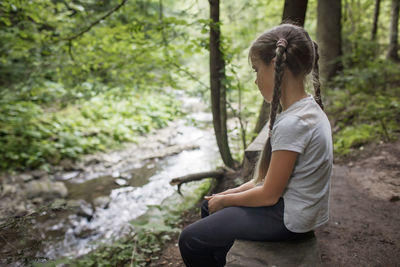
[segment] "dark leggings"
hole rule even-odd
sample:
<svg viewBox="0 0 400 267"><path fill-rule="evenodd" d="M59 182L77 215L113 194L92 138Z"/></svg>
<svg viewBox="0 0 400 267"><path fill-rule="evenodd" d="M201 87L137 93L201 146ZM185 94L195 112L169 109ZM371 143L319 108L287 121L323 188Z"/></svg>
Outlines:
<svg viewBox="0 0 400 267"><path fill-rule="evenodd" d="M226 255L233 244L235 239L241 239L259 241L276 241L291 240L303 237L307 233L295 233L288 230L285 226L283 221L284 203L283 198L280 198L278 202L274 206L256 207L228 207L210 215L208 209L208 201L204 201L201 208L201 219L190 225L185 228L180 235L179 240L179 246L182 258L187 267L203 267L224 266L226 262Z"/></svg>

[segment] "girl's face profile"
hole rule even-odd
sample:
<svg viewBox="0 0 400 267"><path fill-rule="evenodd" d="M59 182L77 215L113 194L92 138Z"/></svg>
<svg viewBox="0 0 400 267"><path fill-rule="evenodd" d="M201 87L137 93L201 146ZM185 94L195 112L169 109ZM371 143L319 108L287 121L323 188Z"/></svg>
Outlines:
<svg viewBox="0 0 400 267"><path fill-rule="evenodd" d="M260 60L255 60L253 63L253 68L256 73L256 78L255 82L257 85L260 91L266 102L271 103L272 99L274 84L274 63L272 60L271 63L267 65L263 62Z"/></svg>

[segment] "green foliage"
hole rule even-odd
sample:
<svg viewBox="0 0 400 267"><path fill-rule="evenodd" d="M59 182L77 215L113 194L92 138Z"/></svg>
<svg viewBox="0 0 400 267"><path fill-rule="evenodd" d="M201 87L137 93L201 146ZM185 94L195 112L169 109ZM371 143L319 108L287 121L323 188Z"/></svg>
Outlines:
<svg viewBox="0 0 400 267"><path fill-rule="evenodd" d="M390 11L390 1L381 1L377 35L376 40L372 41L371 38L371 33L375 6L370 1L357 0L353 1L346 1L343 3L342 28L342 34L343 38L342 43L343 52L342 63L345 68L359 67L360 68L367 68L370 62L382 57L386 54L387 44L389 40Z"/></svg>
<svg viewBox="0 0 400 267"><path fill-rule="evenodd" d="M376 138L376 133L374 125L361 124L354 127L352 126L345 127L344 129L335 136L334 149L336 153L342 154L346 154L350 152L350 148L355 147L359 147L364 144Z"/></svg>
<svg viewBox="0 0 400 267"><path fill-rule="evenodd" d="M398 97L400 94L400 73L397 65L386 61L377 60L372 62L365 68L357 67L350 69L346 69L342 75L335 78L333 84L338 88L328 92L328 99L330 103L327 106L327 111L331 119L334 123L334 146L335 152L339 155L346 155L354 149L370 142L389 141L397 138L400 130L400 101Z"/></svg>
<svg viewBox="0 0 400 267"><path fill-rule="evenodd" d="M183 88L208 100L207 52L209 23L208 2L187 3L187 1L156 0L144 1L129 1L113 14L91 28L93 23L122 1L116 0L109 1L77 0L55 1L47 0L29 1L5 0L0 3L0 69L0 118L1 169L14 168L33 168L49 162L54 163L65 157L75 158L82 154L104 149L117 143L134 140L135 134L145 133L155 128L164 126L170 115L176 113L178 109L167 111L149 106L118 100L113 105L110 96L141 95L151 92L158 95L166 88ZM280 23L283 9L283 1L241 1L221 2L221 13L222 49L227 63L225 84L228 90L229 116L241 116L247 143L252 136L249 130L254 125L262 99L257 90L247 59L247 49L256 36L265 30ZM343 2L343 64L345 72L332 87L346 88L347 96L353 99L361 92L359 98L368 95L375 97L377 88L390 88L398 84L395 67L386 67L386 61L379 61L387 48L390 2L382 2L376 41L370 42L370 30L372 23L373 5L364 0ZM313 0L308 3L306 28L315 39L317 1ZM385 131L376 131L390 140L393 121L392 116L378 112L385 119L374 123ZM341 130L351 122L354 114L370 114L347 106L341 110L350 114L340 117L344 121L336 123ZM385 91L370 110L390 107L392 101ZM237 154L243 149L241 137L230 137L236 145ZM346 102L342 96L335 91L332 95L332 102ZM333 107L333 112L338 114L341 105ZM369 124L368 118L362 118L359 123ZM136 110L130 113L122 110Z"/></svg>
<svg viewBox="0 0 400 267"><path fill-rule="evenodd" d="M86 33L74 39L68 40L73 36L85 30L102 15L120 2L115 0L104 2L100 5L92 1L67 1L57 2L46 0L24 2L13 0L7 0L0 3L0 35L4 41L0 44L1 57L0 74L1 86L14 88L19 91L22 86L32 87L42 83L47 80L61 83L69 88L73 88L78 84L86 81L119 84L134 83L137 87L145 81L147 86L151 82L159 85L163 84L169 77L161 75L157 72L165 68L162 42L170 40L173 36L172 28L180 24L185 24L184 20L168 18L160 22L158 11L158 1L150 1L146 4L140 1L132 1L118 12Z"/></svg>
<svg viewBox="0 0 400 267"><path fill-rule="evenodd" d="M94 1L52 1L48 0L28 1L7 0L0 3L0 55L0 153L0 170L13 169L36 168L44 164L55 164L63 158L76 158L80 155L112 147L126 141L134 141L137 134L144 134L155 128L164 127L167 122L180 114L178 103L168 96L171 88L185 88L176 81L183 73L178 70L182 62L203 47L196 42L206 35L200 31L208 21L201 18L192 18L176 7L176 3L163 1L162 14L159 0L129 1L111 16L91 28L91 24L119 4L120 0L98 2ZM188 29L189 25L199 32L190 36Z"/></svg>
<svg viewBox="0 0 400 267"><path fill-rule="evenodd" d="M372 95L378 92L384 92L391 87L396 86L400 83L399 70L398 65L386 60L378 59L373 59L363 65L358 65L344 69L342 74L334 78L332 84L336 87L341 88L346 87L352 94L356 94L359 92Z"/></svg>
<svg viewBox="0 0 400 267"><path fill-rule="evenodd" d="M168 95L163 95L156 98L147 93L126 95L122 98L115 95L114 89L105 94L99 95L91 99L55 112L46 113L40 106L32 102L20 101L0 105L0 169L11 169L35 168L47 163L56 164L63 158L77 159L80 155L120 145L123 142L134 142L137 135L147 133L156 128L165 127L169 121L181 115L178 102Z"/></svg>
<svg viewBox="0 0 400 267"><path fill-rule="evenodd" d="M5 41L0 43L0 99L2 115L0 122L1 129L0 140L2 156L0 169L17 168L35 168L44 164L55 164L63 158L76 158L82 154L102 150L121 142L134 140L135 134L147 132L154 128L165 126L166 121L178 110L173 106L171 112L143 105L128 104L117 99L113 105L110 98L102 105L104 94L119 96L142 95L149 91L164 94L164 88L183 88L196 94L202 93L208 99L207 89L193 84L192 80L202 80L208 74L204 70L207 66L204 48L208 48L208 2L198 3L197 7L182 1L129 1L111 16L90 28L91 24L121 2L116 0L103 2L99 4L94 1L55 1L46 0L22 2L15 0L7 0L0 3L0 37ZM228 64L236 64L237 59L246 59L241 54L254 36L255 31L249 31L247 25L232 23L235 27L223 25L223 31L229 34L223 44ZM235 6L227 2L223 7L223 20L232 22L242 19L245 14L234 12ZM241 77L228 71L228 88L234 97ZM254 13L254 7L264 5L261 1L250 5L242 0L239 4L249 12ZM268 4L277 15L282 6L276 5L279 1ZM257 8L257 19L264 18L264 12ZM18 111L19 106L30 106L24 111ZM88 31L76 38L70 38L88 29ZM136 110L131 114L120 109ZM234 38L238 32L243 37ZM10 118L4 115L12 112Z"/></svg>

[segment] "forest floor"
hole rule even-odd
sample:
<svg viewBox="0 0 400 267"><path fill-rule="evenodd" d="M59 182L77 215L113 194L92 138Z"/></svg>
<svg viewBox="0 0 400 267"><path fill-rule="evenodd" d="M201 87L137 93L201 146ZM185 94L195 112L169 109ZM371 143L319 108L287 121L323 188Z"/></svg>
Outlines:
<svg viewBox="0 0 400 267"><path fill-rule="evenodd" d="M345 158L335 160L331 184L330 209L330 221L316 230L317 240L323 266L399 266L400 260L400 146L400 140L391 143L375 144L369 145ZM177 242L179 235L175 235L164 247L160 253L157 261L149 263L148 266L185 266L182 262ZM199 203L197 207L182 214L182 229L200 218ZM218 192L233 186L236 177L232 176L226 178L214 191Z"/></svg>

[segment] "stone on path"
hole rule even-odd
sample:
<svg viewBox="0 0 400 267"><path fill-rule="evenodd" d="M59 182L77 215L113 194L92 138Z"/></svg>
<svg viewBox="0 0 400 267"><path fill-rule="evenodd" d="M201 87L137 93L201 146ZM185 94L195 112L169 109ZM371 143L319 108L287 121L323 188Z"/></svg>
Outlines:
<svg viewBox="0 0 400 267"><path fill-rule="evenodd" d="M228 253L226 267L291 267L296 266L309 267L321 266L321 262L316 239L314 235L301 241L277 242L261 242L242 240L236 240L234 244Z"/></svg>

